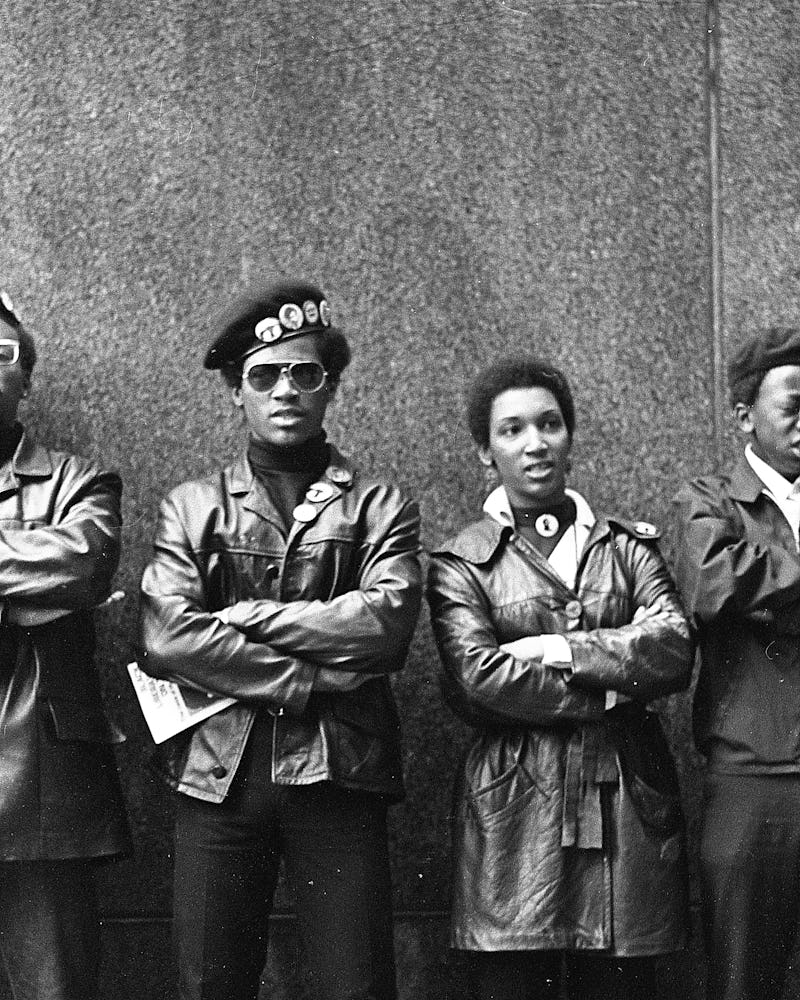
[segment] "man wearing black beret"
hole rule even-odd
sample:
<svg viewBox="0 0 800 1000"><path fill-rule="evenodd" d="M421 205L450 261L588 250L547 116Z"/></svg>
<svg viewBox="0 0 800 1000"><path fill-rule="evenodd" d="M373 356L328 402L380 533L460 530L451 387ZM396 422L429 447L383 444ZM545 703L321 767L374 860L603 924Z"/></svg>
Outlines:
<svg viewBox="0 0 800 1000"><path fill-rule="evenodd" d="M94 656L94 607L107 599L120 552L120 478L78 457L42 447L17 421L18 406L28 395L37 354L32 337L21 323L8 296L0 290L0 949L15 1000L98 1000L99 926L93 871L100 860L126 852L130 843L112 745L123 738L105 717Z"/></svg>
<svg viewBox="0 0 800 1000"><path fill-rule="evenodd" d="M236 702L165 744L160 767L176 795L174 925L181 1000L256 1000L267 947L267 926L281 859L293 894L315 996L323 1000L392 1000L396 996L386 826L386 804L403 795L397 714L388 677L403 665L419 610L418 508L392 487L366 478L326 438L322 422L351 354L345 337L332 326L329 303L319 288L303 283L280 283L253 290L235 302L220 319L204 364L221 371L249 433L245 454L220 473L175 488L162 505L153 558L142 579L144 670L211 695L234 697Z"/></svg>
<svg viewBox="0 0 800 1000"><path fill-rule="evenodd" d="M686 605L700 634L701 666L694 704L695 741L707 760L701 845L701 872L709 1000L779 1000L795 940L800 904L800 556L797 549L800 524L800 329L774 327L742 344L729 364L729 382L737 427L748 443L732 474L700 478L683 488L677 497L679 537L676 576Z"/></svg>

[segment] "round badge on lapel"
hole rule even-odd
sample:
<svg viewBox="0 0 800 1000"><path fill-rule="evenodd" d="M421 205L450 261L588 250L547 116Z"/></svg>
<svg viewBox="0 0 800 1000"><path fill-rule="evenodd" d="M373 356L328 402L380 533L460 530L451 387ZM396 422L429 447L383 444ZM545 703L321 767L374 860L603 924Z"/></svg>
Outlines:
<svg viewBox="0 0 800 1000"><path fill-rule="evenodd" d="M311 503L303 502L293 509L293 518L297 521L303 523L308 523L312 521L317 517L318 511L316 507Z"/></svg>
<svg viewBox="0 0 800 1000"><path fill-rule="evenodd" d="M309 486L306 494L305 499L311 503L321 503L331 498L334 494L334 487L325 482L315 482Z"/></svg>
<svg viewBox="0 0 800 1000"><path fill-rule="evenodd" d="M349 471L337 466L335 467L331 467L327 472L328 477L335 483L339 485L347 486L352 483L352 476Z"/></svg>

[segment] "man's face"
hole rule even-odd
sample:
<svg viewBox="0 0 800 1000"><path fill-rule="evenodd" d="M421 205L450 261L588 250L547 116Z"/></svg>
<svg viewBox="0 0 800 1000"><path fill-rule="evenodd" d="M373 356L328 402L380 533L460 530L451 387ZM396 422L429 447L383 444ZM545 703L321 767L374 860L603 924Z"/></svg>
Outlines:
<svg viewBox="0 0 800 1000"><path fill-rule="evenodd" d="M739 428L749 435L754 452L764 461L790 481L794 481L800 474L800 365L786 365L771 369L765 375L753 404L749 406L739 402L734 410Z"/></svg>
<svg viewBox="0 0 800 1000"><path fill-rule="evenodd" d="M279 447L293 447L304 443L321 432L326 411L334 391L326 379L321 388L314 392L301 392L284 373L271 390L257 392L244 376L240 386L233 389L233 403L242 409L251 435L257 441ZM307 335L263 347L245 360L245 372L254 364L272 364L287 365L293 362L314 362L321 364L316 335Z"/></svg>
<svg viewBox="0 0 800 1000"><path fill-rule="evenodd" d="M30 375L22 369L19 359L12 365L0 365L0 428L5 429L13 426L17 418L17 413L20 401L28 393L30 386ZM19 342L16 331L0 323L0 339Z"/></svg>

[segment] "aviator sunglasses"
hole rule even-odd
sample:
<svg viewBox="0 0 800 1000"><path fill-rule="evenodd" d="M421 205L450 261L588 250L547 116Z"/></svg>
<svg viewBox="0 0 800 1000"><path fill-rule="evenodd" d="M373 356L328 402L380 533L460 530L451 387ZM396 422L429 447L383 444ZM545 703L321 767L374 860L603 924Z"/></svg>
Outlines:
<svg viewBox="0 0 800 1000"><path fill-rule="evenodd" d="M2 338L0 341L0 366L9 366L13 365L19 360L20 343L16 340Z"/></svg>
<svg viewBox="0 0 800 1000"><path fill-rule="evenodd" d="M305 361L296 361L288 363L258 363L245 370L242 377L247 379L252 389L256 392L265 392L273 390L285 373L290 384L301 393L313 393L319 391L325 383L327 373L320 363Z"/></svg>

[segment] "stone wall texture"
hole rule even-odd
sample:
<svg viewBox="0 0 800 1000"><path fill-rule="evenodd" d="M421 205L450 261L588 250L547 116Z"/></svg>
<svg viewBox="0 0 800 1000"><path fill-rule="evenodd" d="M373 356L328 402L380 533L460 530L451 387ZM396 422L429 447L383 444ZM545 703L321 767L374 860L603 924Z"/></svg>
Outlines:
<svg viewBox="0 0 800 1000"><path fill-rule="evenodd" d="M510 351L536 351L562 364L573 380L579 413L572 482L597 508L664 523L677 485L716 463L713 354L706 3L687 0L400 0L268 0L231 2L128 0L0 0L0 279L38 339L41 359L24 419L48 442L99 458L120 470L125 480L125 553L117 584L128 594L99 624L107 706L130 738L119 754L137 846L136 856L102 872L107 998L160 1000L173 994L169 953L170 802L145 765L150 744L123 669L135 653L138 578L148 557L158 499L169 487L235 456L243 435L222 384L201 368L210 312L250 281L273 275L307 276L325 288L356 355L329 421L329 434L368 469L394 481L421 500L426 545L442 538L478 513L486 487L462 418L464 389L483 364ZM797 12L789 1L723 3L714 29L721 41L721 119L725 343L758 321L795 315L799 286ZM448 804L450 783L468 734L442 707L428 622L422 620L409 667L395 683L406 732L408 798L393 814L392 836L403 1000L464 997L463 968L446 950ZM269 971L274 997L303 997L291 917L276 916ZM664 707L694 825L699 784L684 695ZM662 996L697 996L703 968L697 942L691 953L664 965Z"/></svg>

